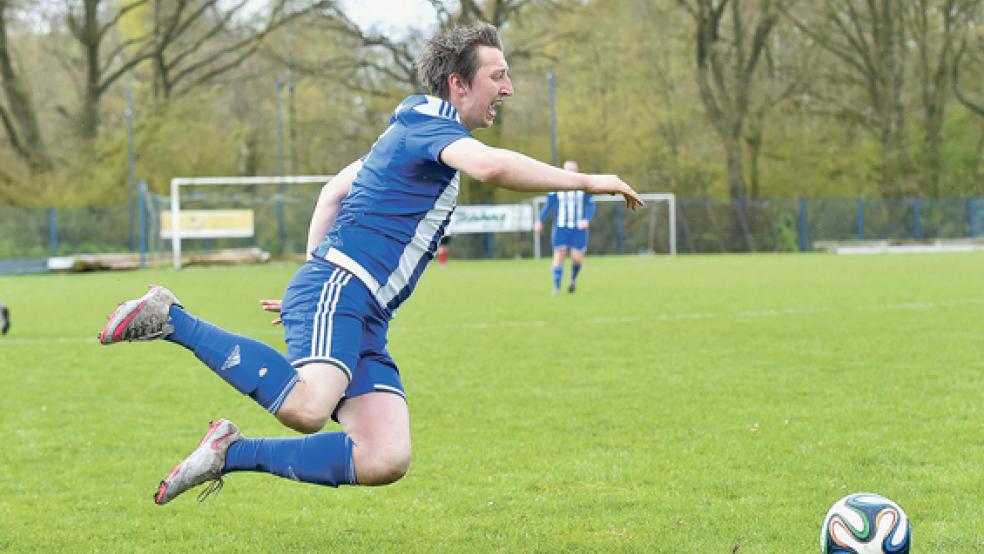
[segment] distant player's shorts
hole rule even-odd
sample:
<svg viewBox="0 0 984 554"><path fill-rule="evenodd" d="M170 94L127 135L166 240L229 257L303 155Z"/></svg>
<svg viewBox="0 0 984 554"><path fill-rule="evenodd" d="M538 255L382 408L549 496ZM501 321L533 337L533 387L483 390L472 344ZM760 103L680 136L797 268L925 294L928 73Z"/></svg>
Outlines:
<svg viewBox="0 0 984 554"><path fill-rule="evenodd" d="M552 246L554 249L561 248L568 248L580 251L586 251L588 240L588 229L583 229L554 227L552 235Z"/></svg>
<svg viewBox="0 0 984 554"><path fill-rule="evenodd" d="M439 242L439 245L444 246L446 246L450 244L452 237L449 235L443 235Z"/></svg>
<svg viewBox="0 0 984 554"><path fill-rule="evenodd" d="M406 398L398 368L386 348L389 319L363 282L346 270L320 259L309 261L296 272L284 295L281 314L288 348L286 357L296 368L313 363L328 363L348 375L350 381L342 400L374 392L387 392Z"/></svg>

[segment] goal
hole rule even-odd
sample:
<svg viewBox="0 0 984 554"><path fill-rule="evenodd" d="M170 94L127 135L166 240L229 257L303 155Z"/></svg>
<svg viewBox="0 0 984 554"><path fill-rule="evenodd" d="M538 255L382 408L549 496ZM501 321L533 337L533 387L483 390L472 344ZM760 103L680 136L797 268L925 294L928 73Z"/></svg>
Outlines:
<svg viewBox="0 0 984 554"><path fill-rule="evenodd" d="M190 240L202 240L194 246L217 247L259 246L282 256L305 248L307 227L321 187L331 179L334 175L308 175L303 176L259 177L179 177L171 179L170 211L161 212L161 238L171 240L173 266L177 269L182 266L183 243Z"/></svg>
<svg viewBox="0 0 984 554"><path fill-rule="evenodd" d="M590 224L589 252L605 254L664 254L675 255L677 251L676 220L676 196L672 193L641 193L645 206L635 210L627 210L622 195L593 195L597 210ZM550 234L546 229L540 238L533 236L533 254L535 258L541 257L541 253L550 251ZM534 198L534 217L538 217L547 197Z"/></svg>

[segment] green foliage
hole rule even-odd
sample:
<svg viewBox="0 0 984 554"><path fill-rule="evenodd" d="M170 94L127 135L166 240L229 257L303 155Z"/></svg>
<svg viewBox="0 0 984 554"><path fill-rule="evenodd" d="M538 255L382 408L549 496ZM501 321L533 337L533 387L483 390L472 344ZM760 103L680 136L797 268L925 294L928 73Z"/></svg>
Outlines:
<svg viewBox="0 0 984 554"><path fill-rule="evenodd" d="M146 179L154 191L166 194L170 178L183 175L274 175L278 170L275 77L284 78L288 58L292 62L293 98L284 90L280 111L284 127L283 168L287 174L333 173L365 153L385 126L391 109L413 88L388 53L367 47L320 16L310 16L270 34L257 55L209 84L166 99L156 88L150 61L140 65L101 95L101 134L93 141L80 140L78 118L84 57L59 18L46 25L29 25L26 18L11 21L12 52L37 109L45 145L56 169L33 174L0 134L0 205L35 206L120 203L127 196L128 184L125 89L133 86L137 177ZM556 73L559 157L577 159L585 171L618 173L640 191L673 191L682 196L727 197L724 150L700 102L694 75L695 46L693 17L675 0L607 0L603 2L531 2L502 27L517 94L505 103L495 128L475 133L478 139L550 162L550 101L546 72ZM821 49L786 16L777 23L751 106L769 108L762 121L758 196L765 198L874 196L880 194L881 145L861 119L847 115L865 104L859 89L837 77L844 62ZM982 194L982 122L946 92L939 192L941 196ZM913 174L902 178L918 182L926 165L919 77L914 49L906 64L903 94L906 152L913 161ZM152 9L145 7L127 13L105 43L109 48L146 32L152 22ZM461 202L511 201L527 196L464 180ZM969 47L960 67L965 92L979 98L983 66L979 54ZM795 19L812 25L822 20L821 3L797 3ZM421 38L411 35L406 39L416 53ZM21 12L35 13L28 2Z"/></svg>
<svg viewBox="0 0 984 554"><path fill-rule="evenodd" d="M160 478L197 443L210 418L231 417L252 437L293 435L248 399L244 399L178 346L162 342L99 347L93 338L116 303L155 282L171 286L189 309L212 322L282 348L282 333L258 307L257 299L279 296L295 269L291 265L0 278L0 296L13 310L12 334L0 338L5 415L0 421L0 549L7 551L82 551L609 552L731 552L734 548L755 553L816 552L820 521L830 504L848 492L875 491L900 502L912 520L914 541L923 552L964 552L984 542L984 509L978 476L984 358L979 322L984 255L971 253L853 257L791 255L588 258L575 295L550 296L549 262L459 262L432 269L392 325L390 348L401 369L411 402L414 458L408 477L391 487L329 489L258 474L231 474L221 495L199 505L190 492L164 508L152 505L151 494Z"/></svg>
<svg viewBox="0 0 984 554"><path fill-rule="evenodd" d="M778 236L778 241L783 251L790 252L796 252L800 250L798 227L795 217L791 214L786 213L776 221L776 232Z"/></svg>
<svg viewBox="0 0 984 554"><path fill-rule="evenodd" d="M974 196L984 194L981 182L984 177L984 119L970 112L961 106L951 111L944 126L944 134L950 139L945 143L942 154L944 171L941 180L941 194L951 196Z"/></svg>

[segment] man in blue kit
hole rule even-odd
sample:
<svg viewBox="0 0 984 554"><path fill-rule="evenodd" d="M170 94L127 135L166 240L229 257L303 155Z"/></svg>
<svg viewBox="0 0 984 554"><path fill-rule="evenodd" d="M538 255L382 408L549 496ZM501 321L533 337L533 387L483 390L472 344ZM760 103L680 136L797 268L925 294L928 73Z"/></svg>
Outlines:
<svg viewBox="0 0 984 554"><path fill-rule="evenodd" d="M565 258L569 252L572 261L571 276L568 288L568 293L574 293L576 289L576 279L581 269L586 252L588 239L588 228L595 211L595 205L591 194L578 190L552 192L547 195L547 200L533 228L538 236L542 231L544 221L554 212L552 231L553 265L552 263L553 291L555 295L560 292ZM564 169L577 172L578 164L571 159L563 164Z"/></svg>
<svg viewBox="0 0 984 554"><path fill-rule="evenodd" d="M307 436L286 438L244 438L236 425L224 419L213 422L198 447L161 481L153 500L162 505L190 488L211 480L200 499L219 487L226 472L261 471L299 481L334 486L346 484L381 485L399 480L408 470L411 446L408 407L398 368L385 348L388 322L411 293L445 232L456 204L460 171L480 181L519 191L581 190L598 194L622 194L631 209L642 203L635 191L616 176L582 174L553 167L509 150L488 147L470 136L472 130L491 126L501 101L514 93L497 29L485 23L457 29L430 39L418 61L419 76L432 95L411 95L396 108L387 127L363 159L353 162L323 187L311 219L308 238L308 261L296 272L281 301L264 301L264 309L280 312L288 348L286 356L260 342L225 331L191 315L168 289L155 285L141 298L121 303L99 336L101 344L162 338L188 348L221 378L276 416L279 421ZM320 432L331 417L341 425L342 432Z"/></svg>

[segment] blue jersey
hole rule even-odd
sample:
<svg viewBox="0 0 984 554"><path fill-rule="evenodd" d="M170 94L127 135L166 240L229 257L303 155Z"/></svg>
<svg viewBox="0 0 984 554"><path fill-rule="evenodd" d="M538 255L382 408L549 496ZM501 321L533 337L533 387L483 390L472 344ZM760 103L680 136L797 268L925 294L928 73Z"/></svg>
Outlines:
<svg viewBox="0 0 984 554"><path fill-rule="evenodd" d="M579 220L591 220L595 211L595 205L591 194L580 191L560 191L547 194L547 200L539 216L541 223L547 219L552 211L557 210L553 222L554 228L576 229Z"/></svg>
<svg viewBox="0 0 984 554"><path fill-rule="evenodd" d="M343 201L335 222L313 254L346 269L365 283L380 305L391 314L410 295L427 264L433 257L439 241L444 234L456 205L459 183L458 171L440 161L440 153L448 144L472 136L461 123L455 108L444 99L416 94L405 99L391 116L389 126L377 140L363 161L363 166L353 181L351 191Z"/></svg>

